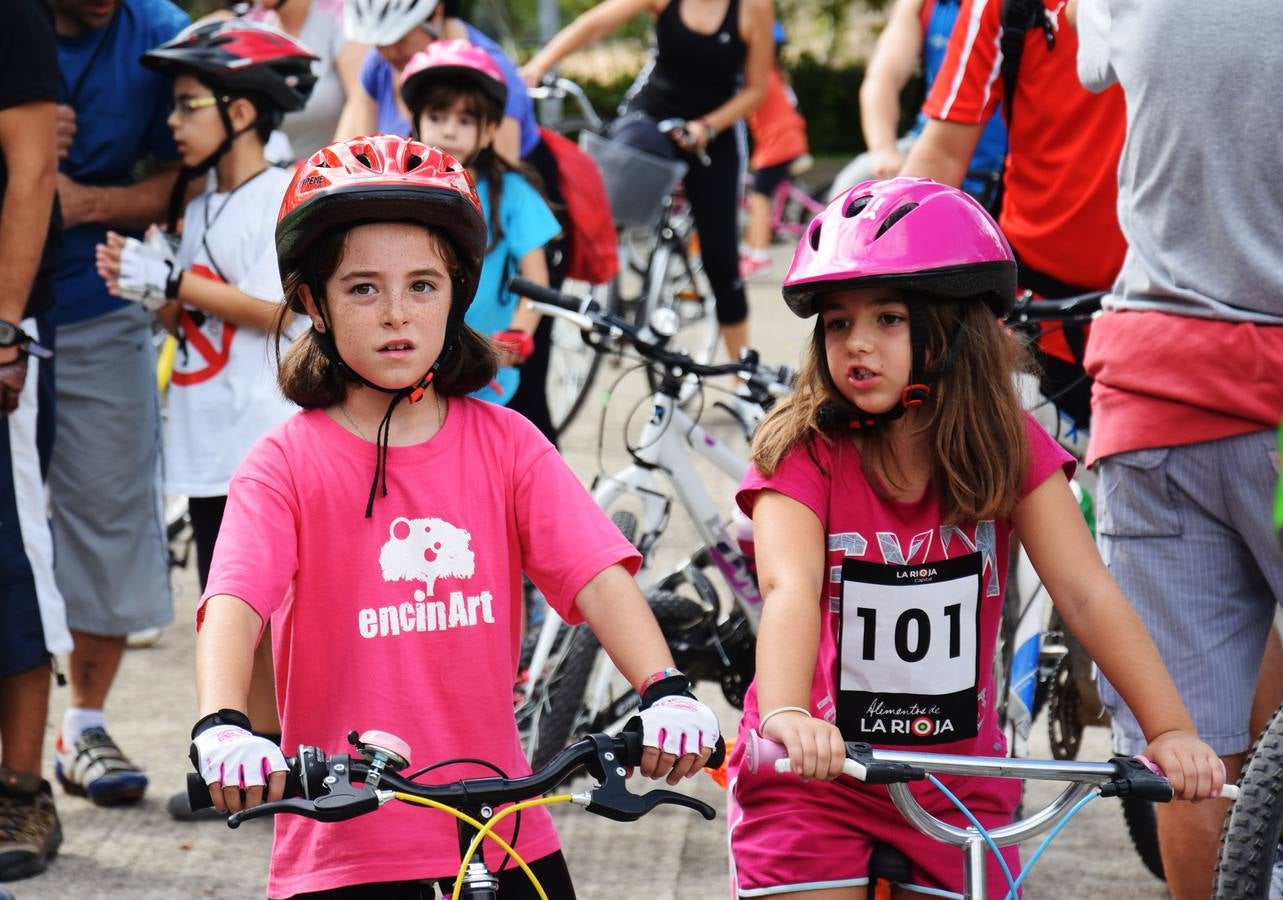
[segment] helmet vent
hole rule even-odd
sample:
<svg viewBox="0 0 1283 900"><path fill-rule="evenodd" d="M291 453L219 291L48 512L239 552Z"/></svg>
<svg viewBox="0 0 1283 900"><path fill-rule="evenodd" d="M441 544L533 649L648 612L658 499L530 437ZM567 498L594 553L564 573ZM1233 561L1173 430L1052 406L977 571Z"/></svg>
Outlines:
<svg viewBox="0 0 1283 900"><path fill-rule="evenodd" d="M900 206L887 216L880 226L874 238L876 240L882 236L894 225L906 215L919 205L916 203L910 202Z"/></svg>
<svg viewBox="0 0 1283 900"><path fill-rule="evenodd" d="M844 218L853 218L863 211L873 199L872 195L864 195L854 199L851 203L847 205L843 212Z"/></svg>
<svg viewBox="0 0 1283 900"><path fill-rule="evenodd" d="M373 165L369 157L364 153L354 154L356 160L357 160L368 168L373 169Z"/></svg>
<svg viewBox="0 0 1283 900"><path fill-rule="evenodd" d="M415 155L410 155L407 160L406 165L406 170L411 171L418 168L422 165L423 161L422 157Z"/></svg>
<svg viewBox="0 0 1283 900"><path fill-rule="evenodd" d="M822 222L816 221L811 229L808 237L810 245L813 251L818 251L822 226Z"/></svg>

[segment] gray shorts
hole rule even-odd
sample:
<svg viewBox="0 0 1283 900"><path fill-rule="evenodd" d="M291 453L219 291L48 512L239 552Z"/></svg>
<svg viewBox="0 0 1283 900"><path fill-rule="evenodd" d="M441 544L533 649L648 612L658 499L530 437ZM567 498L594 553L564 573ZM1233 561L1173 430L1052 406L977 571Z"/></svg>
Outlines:
<svg viewBox="0 0 1283 900"><path fill-rule="evenodd" d="M1148 628L1202 737L1220 756L1246 752L1250 742L1248 718L1267 635L1283 597L1283 553L1271 524L1271 503L1280 470L1274 432L1262 431L1224 439L1176 447L1135 451L1106 457L1099 464L1098 519L1099 546L1106 564ZM1115 748L1118 753L1138 754L1147 743L1136 720L1104 677L1100 678L1102 700L1113 716Z"/></svg>
<svg viewBox="0 0 1283 900"><path fill-rule="evenodd" d="M168 574L168 549L163 520L161 476L161 427L149 313L132 304L124 309L57 329L56 409L57 429L49 481L56 553L55 576L66 603L70 628L100 636L117 636L170 623L173 613Z"/></svg>

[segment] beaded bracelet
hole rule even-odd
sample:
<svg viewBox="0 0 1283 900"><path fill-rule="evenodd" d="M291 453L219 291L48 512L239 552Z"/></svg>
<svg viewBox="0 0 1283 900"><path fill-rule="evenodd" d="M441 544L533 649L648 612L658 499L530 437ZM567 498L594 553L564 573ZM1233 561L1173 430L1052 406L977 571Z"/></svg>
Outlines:
<svg viewBox="0 0 1283 900"><path fill-rule="evenodd" d="M759 722L758 729L759 734L764 734L766 725L769 720L776 715L785 712L799 712L804 714L809 718L813 717L809 710L798 706L784 706L773 710L761 718Z"/></svg>
<svg viewBox="0 0 1283 900"><path fill-rule="evenodd" d="M679 676L685 677L683 672L674 667L668 667L651 675L645 679L638 689L638 694L644 694L654 683L670 677Z"/></svg>

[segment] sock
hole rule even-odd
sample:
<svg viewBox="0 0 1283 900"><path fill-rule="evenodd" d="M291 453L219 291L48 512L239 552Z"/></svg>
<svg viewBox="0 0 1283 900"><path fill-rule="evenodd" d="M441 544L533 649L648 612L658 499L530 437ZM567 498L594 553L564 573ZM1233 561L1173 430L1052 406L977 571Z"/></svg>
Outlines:
<svg viewBox="0 0 1283 900"><path fill-rule="evenodd" d="M749 248L749 255L756 261L768 261L770 258L770 251L766 248Z"/></svg>
<svg viewBox="0 0 1283 900"><path fill-rule="evenodd" d="M104 710L70 707L65 711L62 729L62 742L64 750L70 750L74 745L74 741L85 731L91 728L105 726Z"/></svg>

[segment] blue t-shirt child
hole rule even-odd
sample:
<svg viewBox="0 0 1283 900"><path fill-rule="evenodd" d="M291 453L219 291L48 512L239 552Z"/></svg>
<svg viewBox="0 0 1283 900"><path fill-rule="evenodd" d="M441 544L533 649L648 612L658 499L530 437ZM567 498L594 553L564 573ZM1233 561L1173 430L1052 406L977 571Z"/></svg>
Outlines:
<svg viewBox="0 0 1283 900"><path fill-rule="evenodd" d="M469 43L485 51L502 71L508 90L508 94L504 115L517 120L520 126L520 155L524 159L539 142L538 123L525 84L512 61L497 43L467 23L463 23L467 33ZM397 101L398 72L372 47L364 59L359 79L364 90L375 102L378 110L376 126L379 133L409 136L412 130L411 124L401 113Z"/></svg>
<svg viewBox="0 0 1283 900"><path fill-rule="evenodd" d="M57 37L60 77L60 102L75 108L77 130L68 157L60 162L59 170L75 181L94 186L121 186L133 182L136 164L149 157L165 162L179 158L166 119L172 107L172 80L142 67L139 60L143 53L165 42L189 24L188 16L168 0L124 0L111 23L75 37ZM128 305L128 301L110 296L95 268L95 246L105 241L107 225L85 224L64 231L62 262L54 277L59 326L103 315Z"/></svg>
<svg viewBox="0 0 1283 900"><path fill-rule="evenodd" d="M966 178L962 186L966 192L979 196L986 196L991 187L978 175L1002 172L1007 149L1006 123L1000 108L986 124L968 166L968 171L976 174ZM959 0L928 0L930 4L923 46L924 79L928 92L943 65L949 41L960 11ZM927 123L927 117L920 112L911 131L915 135L920 133Z"/></svg>
<svg viewBox="0 0 1283 900"><path fill-rule="evenodd" d="M486 337L508 329L517 310L518 297L507 290L507 280L517 272L521 259L530 252L546 244L561 231L561 227L539 192L522 175L508 171L503 177L499 214L504 236L486 253L476 295L465 316L465 323ZM510 402L520 383L520 370L515 367L500 368L496 380L499 390L492 385L473 393L473 397L502 405ZM479 179L476 188L487 222L487 242L491 240L493 232L490 222L489 186L487 179Z"/></svg>

